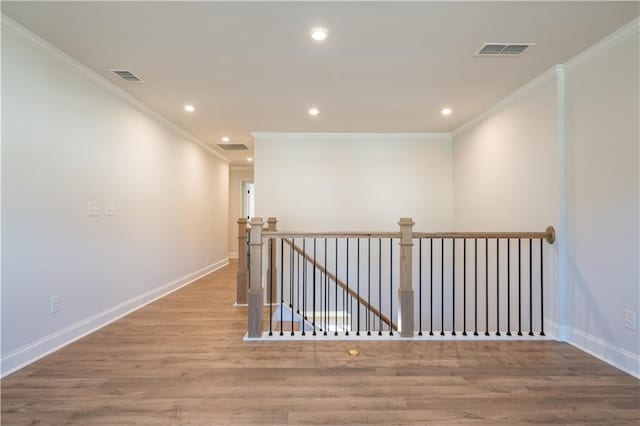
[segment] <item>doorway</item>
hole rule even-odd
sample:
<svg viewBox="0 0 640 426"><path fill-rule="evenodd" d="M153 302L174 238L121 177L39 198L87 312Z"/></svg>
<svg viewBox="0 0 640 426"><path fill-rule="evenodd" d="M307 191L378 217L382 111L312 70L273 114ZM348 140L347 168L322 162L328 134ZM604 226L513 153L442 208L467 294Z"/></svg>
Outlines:
<svg viewBox="0 0 640 426"><path fill-rule="evenodd" d="M243 217L249 219L255 216L255 197L254 182L246 181L242 181L242 211Z"/></svg>

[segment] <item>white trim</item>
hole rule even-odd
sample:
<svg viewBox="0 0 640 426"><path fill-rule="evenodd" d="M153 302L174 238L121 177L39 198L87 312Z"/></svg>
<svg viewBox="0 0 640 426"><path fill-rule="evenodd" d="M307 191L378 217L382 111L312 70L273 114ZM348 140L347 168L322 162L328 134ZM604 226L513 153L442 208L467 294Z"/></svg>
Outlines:
<svg viewBox="0 0 640 426"><path fill-rule="evenodd" d="M322 140L366 139L371 139L396 142L401 141L414 141L417 139L422 139L426 140L447 138L451 139L451 133L384 133L332 132L303 133L293 132L251 132L252 137L256 140L277 141L295 140L300 141L311 140L315 141Z"/></svg>
<svg viewBox="0 0 640 426"><path fill-rule="evenodd" d="M640 379L640 355L634 353L579 330L572 328L567 328L567 341L574 346L587 353L627 373L635 377Z"/></svg>
<svg viewBox="0 0 640 426"><path fill-rule="evenodd" d="M547 319L545 319L544 322L544 328L546 336L555 340L559 340L558 335L560 331L558 325L554 322Z"/></svg>
<svg viewBox="0 0 640 426"><path fill-rule="evenodd" d="M578 349L587 353L618 369L640 379L640 355L636 354L577 329L566 326L561 326L551 321L545 320L545 327L549 330L548 335L553 337L553 334L566 336L565 341Z"/></svg>
<svg viewBox="0 0 640 426"><path fill-rule="evenodd" d="M557 73L557 65L547 70L512 93L478 115L457 128L451 133L454 137L474 127L486 119L494 115L521 97L527 94L533 89L555 77ZM564 65L564 70L570 70L599 55L608 49L614 46L640 31L640 17L634 19L621 28L566 62Z"/></svg>
<svg viewBox="0 0 640 426"><path fill-rule="evenodd" d="M637 35L640 30L640 17L637 17L616 31L577 55L565 63L565 70L569 71L598 56L621 42L634 35Z"/></svg>
<svg viewBox="0 0 640 426"><path fill-rule="evenodd" d="M1 377L4 377L26 366L111 323L146 305L171 293L229 264L227 257L201 269L186 275L166 284L135 297L53 333L18 349L2 357L0 363Z"/></svg>
<svg viewBox="0 0 640 426"><path fill-rule="evenodd" d="M228 258L231 259L238 259L238 252L229 252L228 254Z"/></svg>
<svg viewBox="0 0 640 426"><path fill-rule="evenodd" d="M565 78L566 74L564 65L556 65L555 70L557 75L556 80L556 109L557 129L556 138L558 158L557 165L558 169L558 226L556 240L558 251L558 264L556 269L557 289L557 317L558 323L557 336L560 341L566 341L567 336L566 330L568 311L568 264L569 260L568 233L569 226L568 219L568 208L567 204L568 194L569 169L567 163L568 140L566 123L567 111Z"/></svg>
<svg viewBox="0 0 640 426"><path fill-rule="evenodd" d="M451 133L454 137L474 127L495 114L507 107L520 98L528 94L534 89L545 83L549 82L556 76L556 72L554 68L550 68L544 72L516 90L506 97L457 128Z"/></svg>
<svg viewBox="0 0 640 426"><path fill-rule="evenodd" d="M566 335L567 332L565 327L560 326L559 324L551 320L545 319L544 324L545 322L545 331L548 336L553 337L558 341L562 342L566 342L566 339L564 340L559 339L558 336L563 333Z"/></svg>
<svg viewBox="0 0 640 426"><path fill-rule="evenodd" d="M242 304L241 302L240 304L236 302L234 302L232 306L235 307L248 307L248 304L246 303Z"/></svg>
<svg viewBox="0 0 640 426"><path fill-rule="evenodd" d="M168 127L193 143L199 146L228 164L232 161L215 148L203 142L162 115L149 107L115 84L79 62L67 54L27 29L6 15L2 13L1 22L2 30L5 30L24 39L42 51L49 54L80 72L91 81L111 94L124 101Z"/></svg>
<svg viewBox="0 0 640 426"><path fill-rule="evenodd" d="M502 336L483 336L485 335L474 336L468 333L467 337L462 335L461 329L456 336L451 336L449 332L444 336L437 335L429 336L428 333L419 336L416 331L412 338L405 338L401 337L399 331L390 336L388 331L384 331L382 335L378 335L376 331L372 331L372 335L367 335L366 332L361 331L359 335L352 331L348 336L341 332L338 336L333 335L332 332L325 336L319 331L316 336L311 335L314 332L307 327L305 330L306 335L302 336L301 331L294 331L294 336L291 336L291 331L284 331L283 337L279 335L280 330L274 330L272 336L268 336L268 332L263 332L262 337L252 338L245 334L242 341L268 342L279 341L386 341L393 340L409 342L414 341L493 341L497 342L514 341L550 341L555 339L545 336L516 336L518 335L507 336L503 332Z"/></svg>
<svg viewBox="0 0 640 426"><path fill-rule="evenodd" d="M230 171L253 171L255 167L251 166L236 166L232 165L229 167Z"/></svg>
<svg viewBox="0 0 640 426"><path fill-rule="evenodd" d="M568 282L566 267L568 260L567 234L568 230L567 207L567 173L570 172L566 161L572 140L572 136L566 126L566 119L569 115L565 98L565 74L595 58L615 46L640 32L640 18L637 17L616 31L574 57L563 66L558 66L558 137L560 169L560 225L558 231L559 257L559 295L558 306L566 306L559 313L559 340L565 340L574 346L607 363L635 377L640 379L640 355L634 353L578 329L567 326L567 315L566 308L568 300L566 295Z"/></svg>

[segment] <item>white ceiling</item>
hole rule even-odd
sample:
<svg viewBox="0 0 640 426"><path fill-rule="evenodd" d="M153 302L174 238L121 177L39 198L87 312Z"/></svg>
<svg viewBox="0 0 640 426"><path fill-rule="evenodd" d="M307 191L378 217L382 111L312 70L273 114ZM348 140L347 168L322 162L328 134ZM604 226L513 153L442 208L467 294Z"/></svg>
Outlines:
<svg viewBox="0 0 640 426"><path fill-rule="evenodd" d="M224 135L253 147L249 131L308 132L444 132L453 130L553 65L562 63L638 16L638 2L543 2L355 3L265 2L253 3L161 2L1 2L3 12L98 73L117 83L137 98L206 143L213 145ZM484 42L533 42L537 44L522 57L478 57L472 56ZM144 84L125 84L106 70L115 68L129 69L144 80ZM315 26L326 26L331 33L322 45L310 40L309 29ZM246 164L247 153L226 152L234 164ZM318 118L308 117L307 108L315 104L322 111ZM448 118L439 114L443 106L450 106L454 112ZM181 108L190 102L198 109L190 115Z"/></svg>

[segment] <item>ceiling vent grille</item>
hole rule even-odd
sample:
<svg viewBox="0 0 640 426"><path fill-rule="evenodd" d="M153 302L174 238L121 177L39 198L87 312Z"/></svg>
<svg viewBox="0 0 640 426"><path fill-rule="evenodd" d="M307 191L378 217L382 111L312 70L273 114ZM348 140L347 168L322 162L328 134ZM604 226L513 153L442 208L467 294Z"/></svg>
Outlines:
<svg viewBox="0 0 640 426"><path fill-rule="evenodd" d="M121 79L126 82L135 83L142 83L143 81L129 70L112 69L111 71Z"/></svg>
<svg viewBox="0 0 640 426"><path fill-rule="evenodd" d="M235 151L248 150L247 146L243 144L234 144L228 143L226 144L218 144L218 148L219 147L224 150L231 150Z"/></svg>
<svg viewBox="0 0 640 426"><path fill-rule="evenodd" d="M517 56L521 55L527 51L531 47L535 45L535 43L486 43L476 52L476 56Z"/></svg>

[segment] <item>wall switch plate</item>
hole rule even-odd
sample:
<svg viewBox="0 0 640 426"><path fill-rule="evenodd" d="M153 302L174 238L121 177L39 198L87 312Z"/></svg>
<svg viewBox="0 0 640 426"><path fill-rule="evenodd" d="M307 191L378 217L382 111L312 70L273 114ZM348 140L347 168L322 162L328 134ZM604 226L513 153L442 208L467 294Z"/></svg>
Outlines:
<svg viewBox="0 0 640 426"><path fill-rule="evenodd" d="M88 202L88 216L100 216L101 214L101 207L100 202Z"/></svg>
<svg viewBox="0 0 640 426"><path fill-rule="evenodd" d="M60 296L52 296L50 300L50 313L55 313L59 311L60 309Z"/></svg>
<svg viewBox="0 0 640 426"><path fill-rule="evenodd" d="M636 330L637 328L637 317L636 312L628 310L625 310L625 327L632 330Z"/></svg>
<svg viewBox="0 0 640 426"><path fill-rule="evenodd" d="M114 216L116 215L115 208L115 202L106 202L104 208L104 215L107 216Z"/></svg>

